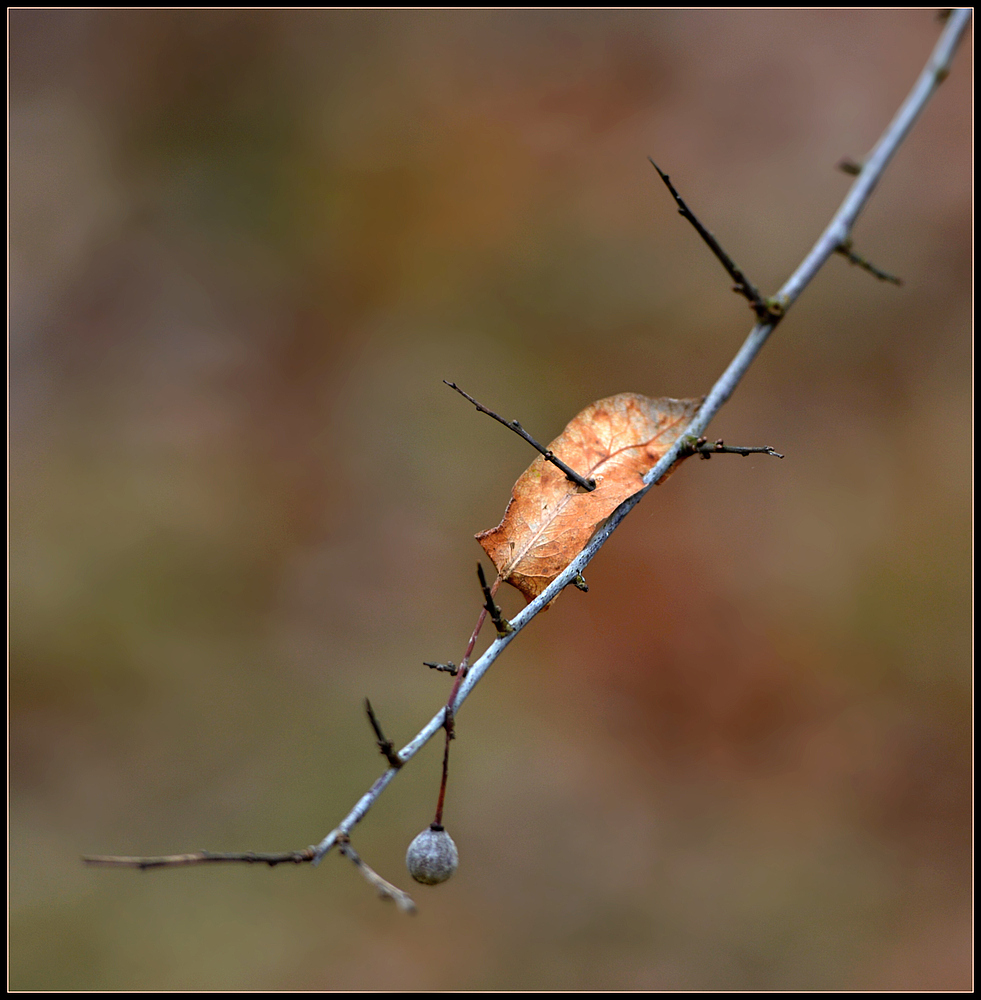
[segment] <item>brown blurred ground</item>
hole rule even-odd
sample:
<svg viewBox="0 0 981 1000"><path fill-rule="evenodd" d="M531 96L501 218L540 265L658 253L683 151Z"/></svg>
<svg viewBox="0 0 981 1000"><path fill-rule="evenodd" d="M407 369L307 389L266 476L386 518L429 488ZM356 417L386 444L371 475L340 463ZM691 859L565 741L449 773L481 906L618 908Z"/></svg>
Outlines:
<svg viewBox="0 0 981 1000"><path fill-rule="evenodd" d="M290 12L13 10L10 25L10 907L10 986L19 989L968 989L971 984L972 38L855 231L859 250L906 281L896 290L834 259L809 289L711 431L731 442L775 445L787 458L691 462L635 512L590 568L590 594L568 593L509 650L461 714L446 820L463 860L451 884L416 891L422 915L410 921L376 900L342 858L294 870L85 871L79 853L299 848L320 839L381 770L360 705L370 695L394 739L410 738L446 693L421 660L459 658L477 608L474 532L496 524L529 452L441 385L447 377L548 440L587 402L618 391L702 395L742 341L751 317L652 175L652 153L731 252L768 293L797 265L848 187L835 162L865 154L912 84L939 32L931 11L410 11ZM381 873L406 886L404 846L432 818L439 750L427 748L358 829L356 844Z"/></svg>

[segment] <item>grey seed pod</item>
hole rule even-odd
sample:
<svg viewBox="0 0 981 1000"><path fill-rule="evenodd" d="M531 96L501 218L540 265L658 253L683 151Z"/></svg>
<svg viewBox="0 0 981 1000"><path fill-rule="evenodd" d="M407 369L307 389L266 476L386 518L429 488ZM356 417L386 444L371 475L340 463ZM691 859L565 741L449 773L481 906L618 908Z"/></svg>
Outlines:
<svg viewBox="0 0 981 1000"><path fill-rule="evenodd" d="M441 825L434 823L420 834L410 843L406 857L406 865L413 879L419 883L431 885L442 883L452 876L458 865L458 853L455 843Z"/></svg>

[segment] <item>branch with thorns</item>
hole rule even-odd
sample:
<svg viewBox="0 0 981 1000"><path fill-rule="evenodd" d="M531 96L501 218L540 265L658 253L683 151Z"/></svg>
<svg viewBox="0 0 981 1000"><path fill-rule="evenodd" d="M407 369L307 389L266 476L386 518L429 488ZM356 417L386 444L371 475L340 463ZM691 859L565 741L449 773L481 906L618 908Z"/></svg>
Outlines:
<svg viewBox="0 0 981 1000"><path fill-rule="evenodd" d="M719 378L684 433L644 477L644 487L620 505L560 575L508 623L492 600L501 578L490 587L479 571L484 603L460 665L431 663L425 665L455 676L448 701L406 746L398 752L385 736L369 703L366 708L379 748L389 765L339 824L316 845L297 851L277 854L200 852L154 857L87 856L82 860L91 866L147 869L229 862L253 864L319 863L332 848L349 858L382 897L393 900L405 913L416 911L411 897L375 873L354 851L349 835L399 772L441 728L446 735L440 791L435 822L412 843L446 836L441 822L448 775L449 744L454 734L454 718L465 700L510 642L569 584L587 590L582 573L621 522L651 488L661 480L679 458L696 452L706 459L717 453L780 455L771 448L742 448L706 442L704 430L731 396L777 325L828 259L838 252L882 280L897 281L851 251L851 230L887 166L934 92L949 72L954 53L972 17L972 8L959 8L948 15L941 36L914 87L866 159L860 165L848 160L846 170L856 178L837 212L800 265L773 297L765 300L681 198L668 177L654 164L684 217L689 220L735 282L735 290L748 300L758 320L725 372ZM508 421L489 410L451 382L446 382L477 407L525 439L583 490L592 490L596 484L565 466L527 433L517 421ZM489 613L499 634L474 664L469 663L480 629ZM419 881L435 881L414 873Z"/></svg>

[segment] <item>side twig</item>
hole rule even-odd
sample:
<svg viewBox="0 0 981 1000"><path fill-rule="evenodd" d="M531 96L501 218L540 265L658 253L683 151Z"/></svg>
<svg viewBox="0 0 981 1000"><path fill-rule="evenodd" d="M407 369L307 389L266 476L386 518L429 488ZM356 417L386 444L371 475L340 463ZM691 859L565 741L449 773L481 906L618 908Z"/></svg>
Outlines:
<svg viewBox="0 0 981 1000"><path fill-rule="evenodd" d="M376 873L358 854L350 843L349 838L338 839L338 849L341 854L349 858L368 883L374 887L381 898L395 902L399 909L413 915L416 911L416 906L411 896Z"/></svg>
<svg viewBox="0 0 981 1000"><path fill-rule="evenodd" d="M366 713L377 739L377 744L382 754L393 768L400 768L403 762L398 755L391 740L385 737L369 699L365 698Z"/></svg>
<svg viewBox="0 0 981 1000"><path fill-rule="evenodd" d="M484 607L490 616L499 637L511 632L512 628L509 622L503 618L500 607L494 602L492 593L486 581L482 565L478 560L477 571L479 581L485 601Z"/></svg>
<svg viewBox="0 0 981 1000"><path fill-rule="evenodd" d="M316 861L313 847L300 851L276 853L234 852L221 853L206 851L152 857L100 856L83 856L81 860L87 865L94 867L134 868L144 870L154 868L181 867L215 863L228 863L265 864L271 867L286 863L298 864Z"/></svg>
<svg viewBox="0 0 981 1000"><path fill-rule="evenodd" d="M459 393L472 403L479 411L488 415L516 433L540 452L545 459L560 469L570 481L588 492L595 490L596 484L594 480L585 478L561 460L527 433L517 420L509 421L480 403L454 383L443 379L445 384Z"/></svg>
<svg viewBox="0 0 981 1000"><path fill-rule="evenodd" d="M740 455L744 457L751 454L764 454L782 459L786 457L769 446L756 446L750 447L725 445L723 440L719 439L713 443L708 442L703 436L690 445L683 445L680 453L681 457L696 454L707 460L714 454L723 453Z"/></svg>
<svg viewBox="0 0 981 1000"><path fill-rule="evenodd" d="M446 672L455 677L460 672L458 667L451 661L446 664L427 661L423 661L423 665L424 665L439 672Z"/></svg>
<svg viewBox="0 0 981 1000"><path fill-rule="evenodd" d="M733 290L747 299L751 307L760 320L777 320L780 314L771 303L764 301L757 288L753 285L720 244L713 234L704 226L691 210L673 185L668 175L662 171L655 161L649 157L649 161L654 167L679 207L679 214L689 221L723 266L735 283Z"/></svg>
<svg viewBox="0 0 981 1000"><path fill-rule="evenodd" d="M836 248L836 252L847 259L850 263L864 269L878 279L899 286L903 284L902 279L880 269L865 258L853 250L852 242L849 238L843 244Z"/></svg>

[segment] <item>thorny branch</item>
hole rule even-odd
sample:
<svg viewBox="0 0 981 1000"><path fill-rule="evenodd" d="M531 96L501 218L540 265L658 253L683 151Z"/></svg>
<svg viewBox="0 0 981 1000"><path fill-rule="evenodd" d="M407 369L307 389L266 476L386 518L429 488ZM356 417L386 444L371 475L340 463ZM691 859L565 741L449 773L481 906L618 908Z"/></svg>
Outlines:
<svg viewBox="0 0 981 1000"><path fill-rule="evenodd" d="M480 584L485 601L484 608L490 616L499 637L507 634L512 630L510 624L503 618L501 608L494 603L492 591L487 584L482 564L478 562L477 571Z"/></svg>
<svg viewBox="0 0 981 1000"><path fill-rule="evenodd" d="M773 299L784 315L833 253L848 239L851 231L888 164L938 86L948 74L953 56L972 16L972 9L962 7L951 14L938 42L913 88L865 161L845 199L814 246ZM568 585L576 580L623 519L653 485L661 479L678 458L685 437L700 438L712 419L729 399L779 320L758 323L710 392L682 439L671 448L645 477L645 488L623 503L569 566L536 598L511 620L512 632L496 639L470 668L451 706L455 713L492 664L520 631ZM315 847L319 861L334 845L338 837L347 834L364 816L398 772L391 768L366 792L340 824ZM443 726L446 711L443 707L400 753L402 761L410 760Z"/></svg>
<svg viewBox="0 0 981 1000"><path fill-rule="evenodd" d="M836 248L836 252L847 259L852 264L858 266L865 270L880 280L900 286L903 284L902 279L882 270L874 265L863 256L855 252L852 247L852 242L849 238Z"/></svg>
<svg viewBox="0 0 981 1000"><path fill-rule="evenodd" d="M692 212L672 183L669 176L663 172L654 160L649 157L649 161L657 172L679 207L678 212L690 222L721 263L735 283L733 290L747 299L751 307L761 321L771 321L775 323L781 316L781 311L772 304L764 301L757 288L749 280L719 243L715 237Z"/></svg>
<svg viewBox="0 0 981 1000"><path fill-rule="evenodd" d="M687 457L697 453L705 460L718 453L737 454L744 457L750 454L765 454L780 458L785 457L770 446L757 446L753 447L725 445L721 438L711 445L704 436L696 440L687 436L679 456ZM479 411L489 414L512 430L517 427L521 436L530 442L544 457L562 470L570 468L557 458L551 450L544 448L528 435L517 421L506 421L454 384L444 380L444 384L449 385L475 405ZM500 609L494 605L481 567L478 562L478 574L485 599L485 609L490 615L499 633L508 631L507 624L500 621ZM424 665L456 674L456 669L452 663L445 665L424 661ZM592 483L595 489L595 481L585 479L570 469L567 477L570 481ZM878 277L883 274L861 259L852 263L860 263ZM694 215L688 213L700 232L707 232ZM720 248L720 252L729 260L728 255ZM662 174L666 181L671 186L666 176ZM672 192L678 197L672 186Z"/></svg>
<svg viewBox="0 0 981 1000"><path fill-rule="evenodd" d="M508 623L512 631L499 635L472 666L465 666L473 646L473 636L449 701L396 756L403 766L450 720L506 646L569 584L585 589L582 572L624 518L682 455L685 448L698 450L705 455L726 446L705 444L703 434L709 423L728 400L780 320L832 254L850 251L850 233L885 169L936 89L949 73L952 59L972 16L972 8L958 8L950 12L938 42L912 90L862 165L849 161L848 172L857 175L847 196L806 257L775 296L765 302L739 271L731 275L760 318L682 436L644 477L644 488L622 503L568 567L537 597ZM415 910L411 898L373 872L351 848L349 834L400 771L394 764L379 777L345 817L319 844L300 851L277 854L200 852L160 857L85 857L85 863L96 866L147 868L236 861L247 863L317 863L334 847L351 859L366 878L384 897L392 899L407 913ZM545 450L514 422L509 422L481 406L451 383L446 383L464 395L479 408L515 431L548 457ZM576 483L572 470L562 469ZM586 489L592 488L585 481L577 484ZM441 670L452 666L429 664ZM720 257L724 264L728 258L724 251ZM678 203L684 204L672 189Z"/></svg>
<svg viewBox="0 0 981 1000"><path fill-rule="evenodd" d="M541 453L546 460L560 469L569 480L588 492L595 490L597 484L591 479L586 479L534 439L521 425L517 420L509 421L480 403L454 383L443 379L445 384L459 393L472 403L478 410L490 416L519 435Z"/></svg>
<svg viewBox="0 0 981 1000"><path fill-rule="evenodd" d="M86 856L82 858L83 862L92 867L137 868L143 870L154 868L177 867L215 863L232 862L252 864L265 864L271 867L286 863L300 864L315 861L315 851L313 847L300 851L275 853L239 852L226 852L222 853L206 851L152 857L100 856Z"/></svg>
<svg viewBox="0 0 981 1000"><path fill-rule="evenodd" d="M444 664L435 662L423 661L423 665L440 672L444 672L449 673L453 677L457 676L460 671L459 667L451 661Z"/></svg>
<svg viewBox="0 0 981 1000"><path fill-rule="evenodd" d="M369 699L365 698L366 713L376 737L379 750L393 768L400 768L403 762L398 755L392 742L385 737Z"/></svg>
<svg viewBox="0 0 981 1000"><path fill-rule="evenodd" d="M358 854L351 845L348 837L344 836L337 841L339 852L350 859L368 883L374 887L381 898L391 900L404 912L411 914L416 913L416 906L410 895L386 880L375 872Z"/></svg>
<svg viewBox="0 0 981 1000"><path fill-rule="evenodd" d="M723 440L719 439L713 443L709 442L702 436L691 444L683 444L679 456L698 454L703 459L710 459L712 454L724 453L731 454L737 454L745 457L750 454L764 454L782 459L786 457L769 446L761 446L753 447L725 445Z"/></svg>

